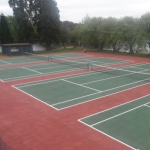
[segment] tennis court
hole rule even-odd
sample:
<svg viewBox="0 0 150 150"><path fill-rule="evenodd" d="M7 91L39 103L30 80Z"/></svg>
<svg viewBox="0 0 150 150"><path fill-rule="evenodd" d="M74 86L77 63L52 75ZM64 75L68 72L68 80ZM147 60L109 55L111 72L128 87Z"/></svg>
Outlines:
<svg viewBox="0 0 150 150"><path fill-rule="evenodd" d="M129 102L101 112L92 115L81 119L79 121L92 128L110 137L135 150L139 149L140 150L148 150L150 147L150 140L149 142L150 137L149 130L150 132L149 126L150 128L150 120L149 116L150 112L150 95L148 95L141 98L139 98Z"/></svg>
<svg viewBox="0 0 150 150"><path fill-rule="evenodd" d="M41 62L45 61L45 62L49 61L49 57L51 56L45 55L39 55L27 53L24 57L16 58L18 57L14 58L0 60L0 66L15 64L31 63L34 62ZM87 57L81 54L67 53L65 54L63 54L51 55L54 56L65 58L74 58Z"/></svg>
<svg viewBox="0 0 150 150"><path fill-rule="evenodd" d="M130 61L118 59L104 58L105 57L92 58L84 59L76 61L71 60L67 59L63 59L59 57L51 57L52 60L44 64L42 64L36 65L38 64L33 65L29 65L22 67L23 66L19 67L3 68L0 69L0 80L3 81L7 81L19 79L26 78L34 77L35 76L39 76L47 74L53 74L58 73L71 71L85 69L88 71L89 63L95 63L98 65L110 65L123 63L127 62L131 62ZM41 60L38 58L34 59L34 58L30 58L32 59L38 61L36 60ZM71 53L67 58L72 57ZM29 58L27 58L27 59L31 59Z"/></svg>
<svg viewBox="0 0 150 150"><path fill-rule="evenodd" d="M116 93L137 87L141 85L148 84L150 80L150 73L149 64L147 63L140 63L142 64L137 64L124 67L120 67L116 69L108 67L104 70L100 71L90 71L90 72L78 75L75 75L67 77L50 80L41 81L19 85L13 86L16 88L21 91L54 108L58 110L66 108L83 103L100 98Z"/></svg>

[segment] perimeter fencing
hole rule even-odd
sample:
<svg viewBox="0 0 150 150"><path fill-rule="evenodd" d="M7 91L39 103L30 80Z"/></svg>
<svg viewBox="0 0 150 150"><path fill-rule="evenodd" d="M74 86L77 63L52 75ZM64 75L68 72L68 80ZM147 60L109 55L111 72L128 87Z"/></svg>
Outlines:
<svg viewBox="0 0 150 150"><path fill-rule="evenodd" d="M4 140L0 137L0 150L13 150Z"/></svg>

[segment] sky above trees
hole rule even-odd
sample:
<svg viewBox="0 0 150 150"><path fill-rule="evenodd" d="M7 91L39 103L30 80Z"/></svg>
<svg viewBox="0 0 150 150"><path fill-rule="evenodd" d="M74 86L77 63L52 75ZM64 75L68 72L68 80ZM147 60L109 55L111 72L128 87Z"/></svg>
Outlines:
<svg viewBox="0 0 150 150"><path fill-rule="evenodd" d="M139 17L147 12L149 12L150 1L148 0L128 0L124 1L118 0L91 0L77 0L73 1L69 0L56 0L58 7L60 11L60 20L63 21L68 20L77 23L81 22L82 20L86 15L87 14L92 17L96 17L100 16L103 17L107 17L111 16L113 17L120 18L126 16L128 16ZM0 13L4 13L4 15L12 15L12 9L9 7L8 2L7 0L1 0L0 3Z"/></svg>

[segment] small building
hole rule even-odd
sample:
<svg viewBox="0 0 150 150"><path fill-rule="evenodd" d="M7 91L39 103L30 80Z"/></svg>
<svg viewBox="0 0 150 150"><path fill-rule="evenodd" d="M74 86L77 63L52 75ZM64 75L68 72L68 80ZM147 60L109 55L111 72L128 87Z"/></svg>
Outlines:
<svg viewBox="0 0 150 150"><path fill-rule="evenodd" d="M19 55L23 55L26 53L24 52L33 53L33 48L32 44L28 43L14 43L12 44L1 44L2 52L2 53L10 56Z"/></svg>

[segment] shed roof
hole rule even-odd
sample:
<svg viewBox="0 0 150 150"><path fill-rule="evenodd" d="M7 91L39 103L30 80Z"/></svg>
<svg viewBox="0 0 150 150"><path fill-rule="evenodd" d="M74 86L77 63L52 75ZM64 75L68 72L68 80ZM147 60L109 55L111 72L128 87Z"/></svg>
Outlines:
<svg viewBox="0 0 150 150"><path fill-rule="evenodd" d="M1 44L1 46L19 46L32 45L31 43L14 43L10 44Z"/></svg>

